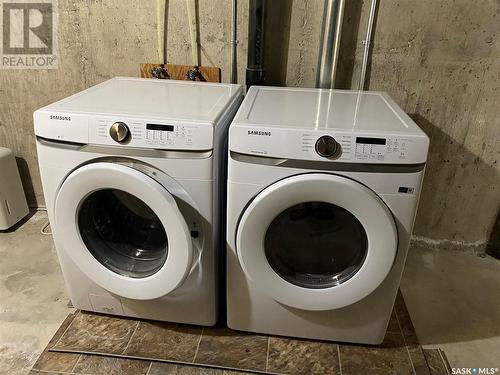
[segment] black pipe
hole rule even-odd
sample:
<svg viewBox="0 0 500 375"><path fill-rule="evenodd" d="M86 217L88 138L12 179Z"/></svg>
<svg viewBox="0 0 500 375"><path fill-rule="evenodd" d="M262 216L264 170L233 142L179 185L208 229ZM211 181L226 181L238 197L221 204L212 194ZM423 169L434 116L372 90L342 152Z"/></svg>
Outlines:
<svg viewBox="0 0 500 375"><path fill-rule="evenodd" d="M249 0L249 15L248 38L248 53L246 75L246 80L247 88L253 85L263 85L265 80L264 61L265 29L266 7L267 0Z"/></svg>
<svg viewBox="0 0 500 375"><path fill-rule="evenodd" d="M500 211L498 214L487 245L486 251L487 253L495 258L500 260Z"/></svg>

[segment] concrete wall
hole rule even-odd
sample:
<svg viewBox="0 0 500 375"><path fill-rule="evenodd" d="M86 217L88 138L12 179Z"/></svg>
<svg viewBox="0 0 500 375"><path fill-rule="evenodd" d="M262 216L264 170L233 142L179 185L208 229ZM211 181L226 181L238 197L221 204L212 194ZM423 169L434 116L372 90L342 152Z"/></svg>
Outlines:
<svg viewBox="0 0 500 375"><path fill-rule="evenodd" d="M369 89L387 91L423 129L431 139L430 156L415 231L416 235L444 241L445 245L460 247L482 247L492 234L492 228L499 219L500 197L500 118L499 114L500 88L500 1L488 0L475 1L459 0L452 1L412 0L381 0L374 36L374 44L369 75ZM360 48L356 48L356 69L359 65ZM366 11L365 6L361 23L365 25Z"/></svg>
<svg viewBox="0 0 500 375"><path fill-rule="evenodd" d="M373 47L370 54L367 78L367 89L387 91L395 100L424 130L431 138L430 156L414 233L417 240L432 246L442 246L482 251L491 237L492 245L499 246L500 206L500 0L469 1L465 0L446 1L380 0L373 36ZM294 1L292 13L286 84L290 86L314 87L315 82L322 9L322 1ZM340 63L337 81L338 88L358 88L367 21L371 1L346 1Z"/></svg>
<svg viewBox="0 0 500 375"><path fill-rule="evenodd" d="M59 0L59 68L55 70L0 70L0 145L14 149L17 157L30 206L43 206L44 202L38 169L33 128L32 113L36 109L112 77L116 75L137 76L139 63L146 61L157 61L157 43L155 1L120 0L119 2L111 1L73 1Z"/></svg>
<svg viewBox="0 0 500 375"><path fill-rule="evenodd" d="M466 0L444 1L380 0L368 75L369 89L387 91L431 137L431 153L415 233L421 240L463 248L481 247L486 243L498 218L500 203L500 118L497 114L500 95L500 0L484 0L472 2ZM27 194L31 206L43 206L43 197L39 179L31 116L35 109L116 75L137 76L139 62L160 62L162 41L158 40L157 19L162 27L163 0L157 10L157 1L59 0L59 69L51 71L0 71L0 145L13 148L18 156ZM280 85L312 87L315 82L323 5L321 0L271 0L270 5L271 14L267 23L266 59L268 82ZM199 0L198 9L202 64L222 67L222 81L228 81L230 56L230 0ZM347 0L338 86L344 88L357 87L369 0ZM167 62L192 65L192 58L185 0L167 0ZM239 0L238 19L238 80L243 83L246 58L246 45L248 0Z"/></svg>

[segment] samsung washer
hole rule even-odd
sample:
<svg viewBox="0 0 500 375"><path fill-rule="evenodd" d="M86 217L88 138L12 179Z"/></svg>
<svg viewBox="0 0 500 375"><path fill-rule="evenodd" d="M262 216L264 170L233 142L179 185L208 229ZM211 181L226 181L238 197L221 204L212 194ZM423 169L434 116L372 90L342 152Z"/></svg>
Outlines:
<svg viewBox="0 0 500 375"><path fill-rule="evenodd" d="M39 163L46 205L61 266L72 303L77 309L142 318L213 326L217 319L220 234L220 209L224 169L223 164L228 126L241 101L242 87L234 85L128 78L115 78L36 111L34 115Z"/></svg>

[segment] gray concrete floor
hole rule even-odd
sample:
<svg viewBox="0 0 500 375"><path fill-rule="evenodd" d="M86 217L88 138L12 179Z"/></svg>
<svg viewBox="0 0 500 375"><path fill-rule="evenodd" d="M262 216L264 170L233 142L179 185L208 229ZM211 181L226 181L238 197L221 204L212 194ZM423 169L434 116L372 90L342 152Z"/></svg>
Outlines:
<svg viewBox="0 0 500 375"><path fill-rule="evenodd" d="M500 367L500 262L490 257L482 258L472 254L457 253L443 249L439 251L413 247L410 252L401 287L419 338L424 347L444 349L452 367ZM69 312L67 295L51 236L42 236L39 231L46 220L45 212L38 212L13 232L0 232L0 374L25 374L34 362Z"/></svg>
<svg viewBox="0 0 500 375"><path fill-rule="evenodd" d="M0 374L23 374L27 373L52 336L70 311L63 280L51 236L41 235L40 230L47 218L46 212L37 212L27 221L12 232L0 232Z"/></svg>
<svg viewBox="0 0 500 375"><path fill-rule="evenodd" d="M479 367L500 368L500 261L488 256L482 257L472 254L446 250L447 249L434 250L418 247L411 247L401 285L401 289L421 344L425 347L443 349L452 367Z"/></svg>

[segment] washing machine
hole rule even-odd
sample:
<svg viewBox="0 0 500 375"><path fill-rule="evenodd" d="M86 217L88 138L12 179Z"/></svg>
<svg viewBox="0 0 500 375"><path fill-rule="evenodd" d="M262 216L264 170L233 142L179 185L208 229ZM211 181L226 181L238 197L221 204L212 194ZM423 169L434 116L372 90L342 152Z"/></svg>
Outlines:
<svg viewBox="0 0 500 375"><path fill-rule="evenodd" d="M221 241L219 220L224 171L224 156L227 152L227 129L242 99L242 87L235 85L129 78L115 78L38 110L34 114L37 149L45 200L58 256L71 301L76 308L89 311L165 321L210 325L216 323L218 298L218 261Z"/></svg>
<svg viewBox="0 0 500 375"><path fill-rule="evenodd" d="M229 139L227 228L227 310L229 327L238 330L304 338L371 344L381 344L386 331L404 267L418 203L429 144L428 136L384 93L292 88L251 87L231 125Z"/></svg>

